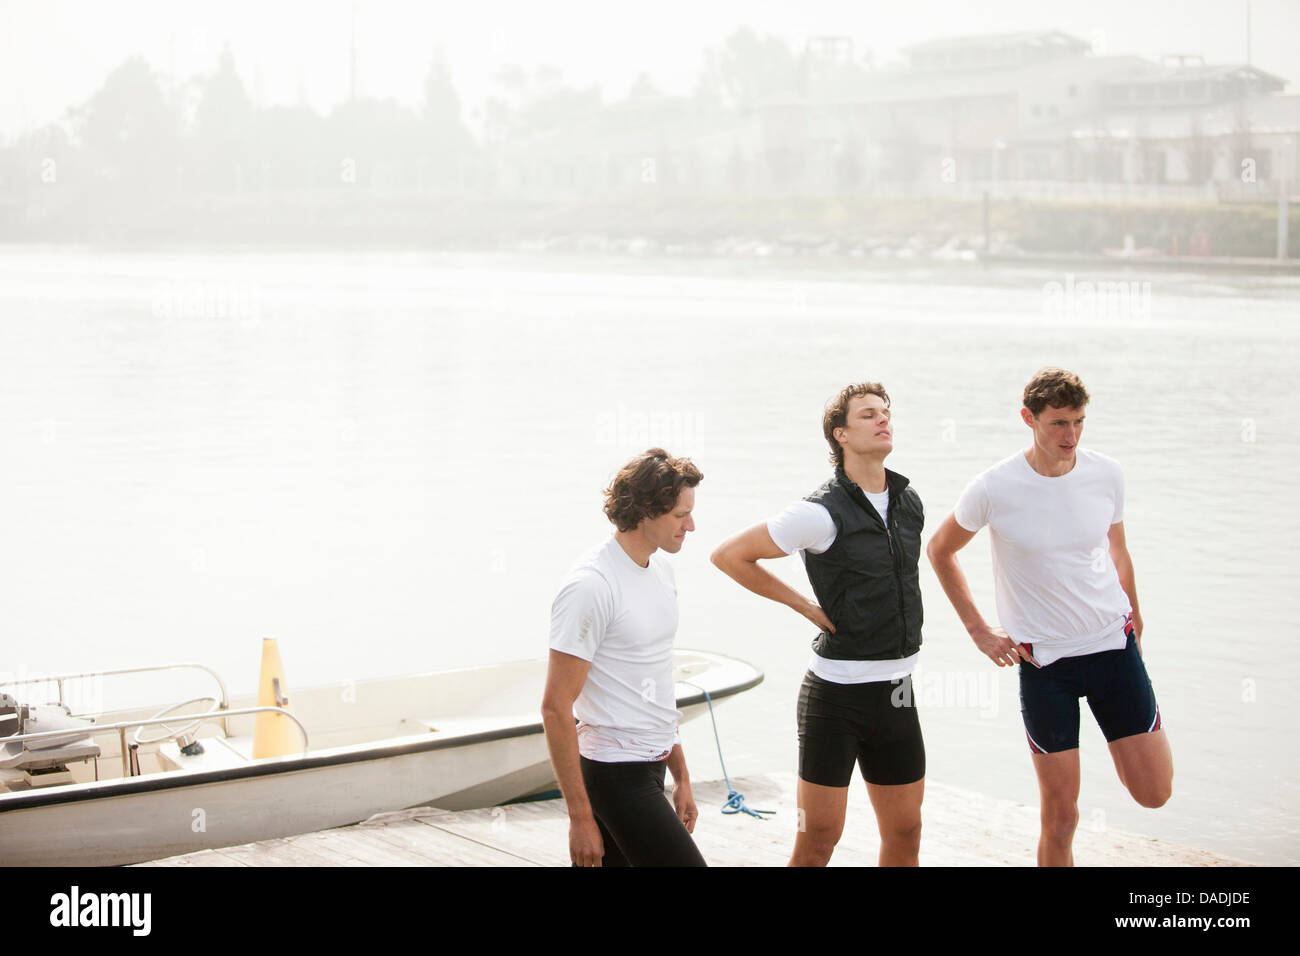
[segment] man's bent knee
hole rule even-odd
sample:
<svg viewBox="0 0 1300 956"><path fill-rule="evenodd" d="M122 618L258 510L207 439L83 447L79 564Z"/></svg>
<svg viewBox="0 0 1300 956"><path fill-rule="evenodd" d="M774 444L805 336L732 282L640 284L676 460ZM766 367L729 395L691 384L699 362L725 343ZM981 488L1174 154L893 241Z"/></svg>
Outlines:
<svg viewBox="0 0 1300 956"><path fill-rule="evenodd" d="M1170 798L1172 794L1172 781L1167 780L1141 785L1129 786L1130 793L1138 804L1145 808L1155 809L1163 806Z"/></svg>

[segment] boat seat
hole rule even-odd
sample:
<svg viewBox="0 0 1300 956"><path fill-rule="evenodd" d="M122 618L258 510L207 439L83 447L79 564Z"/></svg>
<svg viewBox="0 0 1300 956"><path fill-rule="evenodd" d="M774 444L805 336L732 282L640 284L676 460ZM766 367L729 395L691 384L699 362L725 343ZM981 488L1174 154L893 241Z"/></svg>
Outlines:
<svg viewBox="0 0 1300 956"><path fill-rule="evenodd" d="M26 750L20 742L7 743L0 748L0 769L29 771L56 768L71 762L100 757L101 751L89 735L80 740L64 743L65 738L56 738L60 742L54 746L47 746L38 750Z"/></svg>
<svg viewBox="0 0 1300 956"><path fill-rule="evenodd" d="M159 748L159 757L168 769L179 770L213 770L242 766L248 762L248 758L226 739L220 737L200 738L205 751L201 754L189 755L183 754L175 741L164 742Z"/></svg>
<svg viewBox="0 0 1300 956"><path fill-rule="evenodd" d="M99 757L102 751L93 739L94 720L72 716L68 707L63 704L24 705L11 695L0 693L0 716L6 729L12 728L6 736L67 730L71 733L36 740L7 742L0 746L0 769L25 771L52 770L71 762Z"/></svg>

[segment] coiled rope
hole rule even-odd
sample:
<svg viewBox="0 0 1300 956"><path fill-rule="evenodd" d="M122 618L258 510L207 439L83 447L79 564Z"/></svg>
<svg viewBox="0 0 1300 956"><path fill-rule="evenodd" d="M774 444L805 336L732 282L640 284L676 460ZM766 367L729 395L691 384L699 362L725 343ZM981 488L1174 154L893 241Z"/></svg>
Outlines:
<svg viewBox="0 0 1300 956"><path fill-rule="evenodd" d="M744 813L756 819L764 820L766 815L774 815L777 811L759 810L753 809L745 805L744 795L735 790L731 783L725 767L718 731L710 694L705 688L688 681L677 681L680 683L700 690L704 695L708 706L713 728L720 763L728 791L728 797L721 809L722 814Z"/></svg>

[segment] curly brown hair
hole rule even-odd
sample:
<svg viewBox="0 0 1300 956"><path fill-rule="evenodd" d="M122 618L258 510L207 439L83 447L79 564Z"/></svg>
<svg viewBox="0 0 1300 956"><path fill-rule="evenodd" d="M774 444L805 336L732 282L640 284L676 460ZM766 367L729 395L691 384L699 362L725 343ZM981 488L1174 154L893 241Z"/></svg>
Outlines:
<svg viewBox="0 0 1300 956"><path fill-rule="evenodd" d="M843 448L834 436L834 429L846 426L848 409L851 399L869 394L876 395L884 401L886 407L890 406L890 399L882 384L873 382L864 382L846 386L826 404L823 415L823 432L831 450L830 460L837 470L843 468L844 460Z"/></svg>
<svg viewBox="0 0 1300 956"><path fill-rule="evenodd" d="M687 458L674 458L661 448L651 448L623 466L605 491L604 512L621 532L633 531L644 518L655 518L667 513L674 507L683 488L697 486L703 478L702 472Z"/></svg>
<svg viewBox="0 0 1300 956"><path fill-rule="evenodd" d="M1070 371L1055 367L1044 367L1037 371L1025 388L1023 395L1023 404L1035 418L1047 406L1058 408L1083 408L1089 401L1089 394L1078 376Z"/></svg>

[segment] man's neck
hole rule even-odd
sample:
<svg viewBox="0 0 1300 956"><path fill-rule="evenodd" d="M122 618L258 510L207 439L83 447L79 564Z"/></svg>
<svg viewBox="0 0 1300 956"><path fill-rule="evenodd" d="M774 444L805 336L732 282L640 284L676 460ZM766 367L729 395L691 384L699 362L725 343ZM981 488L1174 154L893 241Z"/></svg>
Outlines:
<svg viewBox="0 0 1300 956"><path fill-rule="evenodd" d="M1024 453L1027 462L1034 471L1041 475L1048 477L1059 477L1069 473L1074 468L1077 461L1077 453L1067 461L1055 460L1040 450L1037 444L1032 444Z"/></svg>
<svg viewBox="0 0 1300 956"><path fill-rule="evenodd" d="M859 457L852 457L846 456L844 469L847 476L865 492L874 493L881 493L887 489L887 478L883 458Z"/></svg>
<svg viewBox="0 0 1300 956"><path fill-rule="evenodd" d="M644 536L635 529L627 532L617 530L614 537L627 555L642 568L648 567L650 555L657 551L657 547L645 540Z"/></svg>

